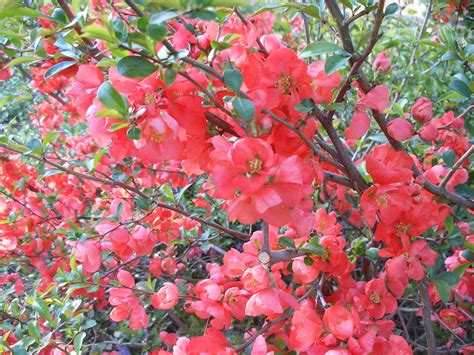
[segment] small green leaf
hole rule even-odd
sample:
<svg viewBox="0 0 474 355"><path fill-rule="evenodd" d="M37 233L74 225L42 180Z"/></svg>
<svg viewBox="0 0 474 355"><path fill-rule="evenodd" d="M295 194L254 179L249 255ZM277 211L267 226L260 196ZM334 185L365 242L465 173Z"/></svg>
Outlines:
<svg viewBox="0 0 474 355"><path fill-rule="evenodd" d="M317 55L322 55L320 54L330 53L343 52L343 50L336 44L329 42L322 41L320 42L314 42L310 44L306 47L300 52L299 57L302 59L308 58Z"/></svg>
<svg viewBox="0 0 474 355"><path fill-rule="evenodd" d="M127 130L126 134L129 139L134 140L139 140L141 137L141 132L139 128L135 127L131 127Z"/></svg>
<svg viewBox="0 0 474 355"><path fill-rule="evenodd" d="M165 38L167 33L167 29L165 25L161 24L151 23L149 23L146 29L150 37L156 41L161 41Z"/></svg>
<svg viewBox="0 0 474 355"><path fill-rule="evenodd" d="M227 87L234 91L239 91L243 83L243 79L242 75L239 70L231 69L227 69L229 70L225 70L223 75L224 77L224 81Z"/></svg>
<svg viewBox="0 0 474 355"><path fill-rule="evenodd" d="M462 257L471 262L473 262L474 260L474 252L468 249L465 250L461 252L461 254Z"/></svg>
<svg viewBox="0 0 474 355"><path fill-rule="evenodd" d="M379 249L374 247L372 247L366 250L366 252L367 257L368 257L373 260L374 260L378 259L379 255Z"/></svg>
<svg viewBox="0 0 474 355"><path fill-rule="evenodd" d="M245 98L237 97L235 97L232 101L233 108L234 108L237 113L243 120L247 121L253 118L255 114L255 107L253 103L249 100Z"/></svg>
<svg viewBox="0 0 474 355"><path fill-rule="evenodd" d="M142 197L138 197L136 201L136 203L137 207L141 209L146 211L147 210L150 208L150 204L149 200L145 199Z"/></svg>
<svg viewBox="0 0 474 355"><path fill-rule="evenodd" d="M449 301L451 293L451 287L447 281L442 279L434 279L434 283L437 290L440 296L441 300L445 303Z"/></svg>
<svg viewBox="0 0 474 355"><path fill-rule="evenodd" d="M398 11L399 7L397 3L391 3L386 7L384 15L387 16L389 16L396 13Z"/></svg>
<svg viewBox="0 0 474 355"><path fill-rule="evenodd" d="M167 23L165 22L169 20L177 17L181 14L180 13L175 11L160 11L153 15L150 19L149 24L161 25Z"/></svg>
<svg viewBox="0 0 474 355"><path fill-rule="evenodd" d="M328 57L325 63L325 67L324 68L327 75L329 75L338 70L344 67L348 62L350 57L345 54L335 54L329 57Z"/></svg>
<svg viewBox="0 0 474 355"><path fill-rule="evenodd" d="M32 304L32 306L40 315L40 316L44 318L51 323L53 322L52 316L49 310L47 305L43 299L39 298L35 298Z"/></svg>
<svg viewBox="0 0 474 355"><path fill-rule="evenodd" d="M452 167L454 164L456 160L456 154L453 150L449 150L442 153L442 158L446 165L450 167Z"/></svg>
<svg viewBox="0 0 474 355"><path fill-rule="evenodd" d="M36 61L40 60L39 59L35 57L25 56L21 57L19 57L12 60L7 64L7 67L13 67L20 64L29 63Z"/></svg>
<svg viewBox="0 0 474 355"><path fill-rule="evenodd" d="M85 338L86 334L85 332L80 332L82 333L77 334L75 338L74 339L74 351L75 351L77 355L81 354L81 350L84 338Z"/></svg>
<svg viewBox="0 0 474 355"><path fill-rule="evenodd" d="M292 248L296 248L295 243L293 239L288 237L281 237L278 242L278 243L280 246L284 246Z"/></svg>
<svg viewBox="0 0 474 355"><path fill-rule="evenodd" d="M167 183L163 185L159 189L161 193L162 193L166 200L170 201L171 202L175 202L175 198L172 190L169 184Z"/></svg>
<svg viewBox="0 0 474 355"><path fill-rule="evenodd" d="M304 251L308 252L313 255L322 255L326 253L326 249L322 246L319 243L318 237L312 237L309 242L302 246L300 249Z"/></svg>
<svg viewBox="0 0 474 355"><path fill-rule="evenodd" d="M111 118L121 119L125 117L121 114L121 113L114 109L104 108L97 111L96 116L98 118L104 117Z"/></svg>
<svg viewBox="0 0 474 355"><path fill-rule="evenodd" d="M123 115L126 115L128 110L128 103L127 99L116 91L113 87L110 82L105 82L98 88L97 96L100 102L107 108L116 110Z"/></svg>
<svg viewBox="0 0 474 355"><path fill-rule="evenodd" d="M446 272L442 272L434 277L437 279L446 281L449 285L456 285L459 281L459 277L456 273L452 272L448 272L444 271Z"/></svg>
<svg viewBox="0 0 474 355"><path fill-rule="evenodd" d="M73 61L64 61L54 65L46 71L44 76L46 80L47 79L53 76L70 67L77 64L77 62Z"/></svg>
<svg viewBox="0 0 474 355"><path fill-rule="evenodd" d="M458 79L453 79L450 84L449 86L451 89L464 96L467 98L470 98L472 93L471 90L468 85L464 82Z"/></svg>
<svg viewBox="0 0 474 355"><path fill-rule="evenodd" d="M311 257L307 256L306 257L305 255L304 260L305 265L310 266L312 266L314 262L314 261Z"/></svg>
<svg viewBox="0 0 474 355"><path fill-rule="evenodd" d="M83 31L84 33L80 36L83 37L97 39L107 42L112 42L116 41L115 39L107 29L103 27L96 24L92 24L85 27L84 27Z"/></svg>
<svg viewBox="0 0 474 355"><path fill-rule="evenodd" d="M136 56L129 56L121 59L117 62L117 69L120 74L126 77L131 78L144 78L150 75L158 68L148 60L142 57Z"/></svg>
<svg viewBox="0 0 474 355"><path fill-rule="evenodd" d="M178 70L172 67L166 70L164 74L165 85L168 87L170 87L174 82L177 76Z"/></svg>

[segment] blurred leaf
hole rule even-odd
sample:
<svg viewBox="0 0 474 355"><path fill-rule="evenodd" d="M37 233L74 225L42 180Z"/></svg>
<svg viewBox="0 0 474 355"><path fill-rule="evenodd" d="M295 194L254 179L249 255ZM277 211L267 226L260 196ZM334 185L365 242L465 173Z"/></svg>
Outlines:
<svg viewBox="0 0 474 355"><path fill-rule="evenodd" d="M237 97L235 97L232 101L233 108L234 108L237 113L243 120L247 121L253 118L255 114L255 107L253 103L249 100L245 98Z"/></svg>
<svg viewBox="0 0 474 355"><path fill-rule="evenodd" d="M64 70L77 64L77 62L73 61L64 61L54 65L47 70L44 75L45 79L47 79L59 73Z"/></svg>
<svg viewBox="0 0 474 355"><path fill-rule="evenodd" d="M144 78L150 75L158 69L157 67L148 60L142 57L136 56L131 56L120 59L117 63L117 71L122 75L129 78Z"/></svg>
<svg viewBox="0 0 474 355"><path fill-rule="evenodd" d="M442 279L434 279L434 283L437 290L440 296L441 300L445 303L449 301L451 293L451 287L447 281Z"/></svg>
<svg viewBox="0 0 474 355"><path fill-rule="evenodd" d="M224 71L223 78L224 76L224 81L227 87L234 91L239 91L243 83L243 77L240 71L233 69L229 69Z"/></svg>

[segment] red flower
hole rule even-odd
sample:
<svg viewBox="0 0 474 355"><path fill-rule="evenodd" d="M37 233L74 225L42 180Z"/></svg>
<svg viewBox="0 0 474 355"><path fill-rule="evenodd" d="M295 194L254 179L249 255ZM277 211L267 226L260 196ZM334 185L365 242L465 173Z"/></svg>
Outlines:
<svg viewBox="0 0 474 355"><path fill-rule="evenodd" d="M178 297L179 291L178 287L174 284L169 282L165 282L162 288L158 292L153 294L151 300L153 307L164 310L171 309L178 303Z"/></svg>
<svg viewBox="0 0 474 355"><path fill-rule="evenodd" d="M383 72L387 72L391 67L391 62L387 57L385 51L381 51L376 57L374 61L373 68L376 70Z"/></svg>
<svg viewBox="0 0 474 355"><path fill-rule="evenodd" d="M324 326L329 330L332 335L338 339L345 340L353 336L356 332L358 326L355 320L350 312L343 307L337 305L329 308L325 312L323 318Z"/></svg>
<svg viewBox="0 0 474 355"><path fill-rule="evenodd" d="M365 309L368 311L369 316L378 319L382 318L386 314L392 313L396 310L397 306L397 302L395 298L386 290L385 283L384 279L375 279L368 282L365 286L364 294L361 296L360 300Z"/></svg>
<svg viewBox="0 0 474 355"><path fill-rule="evenodd" d="M412 124L406 120L401 118L396 118L388 123L387 128L390 136L399 141L404 141L410 139L414 134L414 130Z"/></svg>
<svg viewBox="0 0 474 355"><path fill-rule="evenodd" d="M300 309L294 312L291 323L289 339L289 345L292 349L300 351L306 351L318 341L323 332L323 324L310 302L302 302Z"/></svg>
<svg viewBox="0 0 474 355"><path fill-rule="evenodd" d="M413 160L406 152L396 151L389 145L385 144L377 147L367 156L366 165L367 172L371 175L375 182L382 184L388 184L408 181L413 176L413 172L411 168L413 164Z"/></svg>
<svg viewBox="0 0 474 355"><path fill-rule="evenodd" d="M425 122L431 119L433 114L432 109L432 105L431 101L427 98L421 98L416 101L416 102L412 108L411 111L413 114L414 118L420 121Z"/></svg>
<svg viewBox="0 0 474 355"><path fill-rule="evenodd" d="M345 131L345 135L348 141L352 141L361 138L368 130L370 126L370 119L368 115L364 112L359 111L355 111L352 117L351 122L349 126Z"/></svg>

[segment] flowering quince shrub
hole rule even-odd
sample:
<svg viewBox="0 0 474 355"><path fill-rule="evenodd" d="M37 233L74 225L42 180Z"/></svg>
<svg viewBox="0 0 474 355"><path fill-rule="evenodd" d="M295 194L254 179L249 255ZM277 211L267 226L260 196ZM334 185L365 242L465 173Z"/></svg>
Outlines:
<svg viewBox="0 0 474 355"><path fill-rule="evenodd" d="M1 102L6 113L0 138L0 350L4 354L78 354L82 353L219 354L473 354L474 249L472 168L473 88L472 6L469 1L427 1L418 14L384 1L327 1L270 5L234 0L185 1L55 0L23 7L6 3L0 13L0 81L28 83L30 91L28 118L12 118L17 105L13 94Z"/></svg>

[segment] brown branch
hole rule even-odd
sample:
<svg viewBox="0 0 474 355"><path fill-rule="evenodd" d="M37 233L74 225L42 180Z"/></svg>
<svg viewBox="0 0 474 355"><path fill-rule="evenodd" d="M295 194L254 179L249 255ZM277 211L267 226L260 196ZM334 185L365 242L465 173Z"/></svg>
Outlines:
<svg viewBox="0 0 474 355"><path fill-rule="evenodd" d="M248 25L248 21L246 19L240 11L238 7L236 7L235 6L234 11L239 18L246 27ZM259 37L257 35L256 40L256 42L259 47L260 52L262 52L266 58L269 54L261 42Z"/></svg>
<svg viewBox="0 0 474 355"><path fill-rule="evenodd" d="M104 56L99 53L99 51L95 46L94 42L89 39L90 38L85 38L81 37L83 33L79 23L75 23L73 27L74 29L81 38L84 43L86 44L89 54L93 57L97 56L100 58ZM73 13L68 4L65 0L57 0L58 5L59 5L66 15L69 20L69 21L73 21L75 17L74 13Z"/></svg>
<svg viewBox="0 0 474 355"><path fill-rule="evenodd" d="M366 7L365 9L356 14L355 14L349 18L348 18L343 21L343 25L346 26L347 26L358 19L364 16L365 15L369 14L372 10L370 7Z"/></svg>
<svg viewBox="0 0 474 355"><path fill-rule="evenodd" d="M433 325L431 319L431 306L429 297L426 285L423 280L419 284L419 288L421 301L423 305L422 307L423 311L423 322L426 336L427 346L427 351L428 355L436 354L436 344L435 337L433 331Z"/></svg>
<svg viewBox="0 0 474 355"><path fill-rule="evenodd" d="M134 193L148 201L153 202L158 207L164 208L185 216L202 224L204 224L222 231L228 234L244 240L248 240L250 236L249 235L238 231L232 230L214 222L195 216L188 212L177 207L165 204L153 198L149 197L137 188L128 185L121 182L82 173L76 171L65 167L59 164L53 162L44 157L29 153L26 153L20 149L11 147L4 143L0 143L0 147L19 153L26 157L45 163L67 173L81 178L98 182L114 187L120 187L126 190Z"/></svg>
<svg viewBox="0 0 474 355"><path fill-rule="evenodd" d="M353 52L353 45L348 27L343 25L344 17L337 4L334 0L326 0L326 4L334 19L338 27L342 41L345 50L351 53ZM433 194L443 198L455 204L469 208L474 210L474 201L452 193L431 183L425 179L421 186ZM387 126L387 122L383 114L375 110L371 110L374 118L389 142L394 149L398 151L405 151L403 145L392 137L388 132ZM363 72L359 69L357 71L358 81L363 92L366 93L373 88L366 78ZM377 23L383 20L383 12L381 12L380 4L383 0L379 2L379 9L376 18ZM415 177L422 175L422 174L414 164L412 168L413 169ZM378 35L373 31L371 38L371 43L377 39ZM380 24L378 25L374 25L374 30L380 28ZM369 45L364 53L365 54L370 47L370 42Z"/></svg>
<svg viewBox="0 0 474 355"><path fill-rule="evenodd" d="M144 13L134 4L133 0L125 0L125 2L130 8L134 10L136 14L140 17L144 17Z"/></svg>

